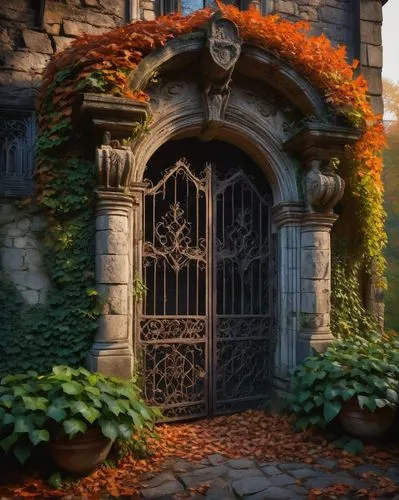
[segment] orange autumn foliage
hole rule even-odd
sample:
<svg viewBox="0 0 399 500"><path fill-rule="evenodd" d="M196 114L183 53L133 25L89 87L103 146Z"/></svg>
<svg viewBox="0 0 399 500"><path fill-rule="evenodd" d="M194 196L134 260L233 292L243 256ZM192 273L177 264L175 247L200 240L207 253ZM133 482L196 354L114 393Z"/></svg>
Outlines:
<svg viewBox="0 0 399 500"><path fill-rule="evenodd" d="M309 24L304 22L292 23L275 15L261 16L256 10L240 11L235 7L219 4L223 14L237 25L243 41L262 47L287 61L319 90L328 105L355 125L362 128L363 134L351 152L351 156L355 163L355 175L347 173L342 166L339 173L344 177L353 198L358 200L357 212L360 219L361 237L359 254L368 262L374 261L374 266L382 273L384 265L381 250L385 243L384 214L382 207L382 194L383 188L381 180L382 162L381 153L385 145L385 138L380 116L375 116L367 97L367 82L362 75L354 77L357 62L351 65L346 60L345 47L333 47L325 35L309 36ZM187 33L202 29L213 13L210 9L204 9L187 16L176 14L160 17L150 22L140 21L120 27L102 35L86 35L74 41L71 46L54 57L45 72L38 100L40 116L39 121L42 133L47 133L49 137L57 137L59 122L71 123L72 105L77 94L82 91L100 92L146 101L148 97L147 93L129 88L129 74L145 56L174 38ZM45 183L39 168L38 181Z"/></svg>

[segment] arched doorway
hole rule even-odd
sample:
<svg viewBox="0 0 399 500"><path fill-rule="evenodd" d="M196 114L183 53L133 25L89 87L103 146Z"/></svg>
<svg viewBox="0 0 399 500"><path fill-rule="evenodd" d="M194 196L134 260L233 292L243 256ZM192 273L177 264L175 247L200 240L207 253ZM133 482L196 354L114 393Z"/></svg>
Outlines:
<svg viewBox="0 0 399 500"><path fill-rule="evenodd" d="M274 296L276 287L271 214L272 198L270 187L258 166L240 149L221 141L201 142L195 138L167 142L152 157L147 166L143 216L142 277L147 290L138 312L137 339L145 397L150 403L162 407L165 415L173 420L225 413L261 405L266 401L272 384L275 328Z"/></svg>

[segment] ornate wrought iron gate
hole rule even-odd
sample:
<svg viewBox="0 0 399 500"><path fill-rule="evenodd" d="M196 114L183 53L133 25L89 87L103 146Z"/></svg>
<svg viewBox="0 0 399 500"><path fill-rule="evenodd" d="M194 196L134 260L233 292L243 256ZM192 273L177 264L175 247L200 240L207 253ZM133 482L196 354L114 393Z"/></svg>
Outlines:
<svg viewBox="0 0 399 500"><path fill-rule="evenodd" d="M180 160L155 184L150 184L145 193L143 260L143 279L148 291L143 301L139 329L139 346L141 354L145 396L150 403L163 407L166 416L175 420L229 412L259 405L267 397L271 378L273 357L272 312L271 195L259 189L243 169L237 169L221 176L216 167L207 166L198 176L184 160Z"/></svg>

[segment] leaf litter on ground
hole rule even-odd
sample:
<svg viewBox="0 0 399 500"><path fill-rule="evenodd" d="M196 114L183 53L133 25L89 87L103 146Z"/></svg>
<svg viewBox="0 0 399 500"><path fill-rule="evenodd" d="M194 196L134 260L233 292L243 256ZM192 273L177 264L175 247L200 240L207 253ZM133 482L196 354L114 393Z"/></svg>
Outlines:
<svg viewBox="0 0 399 500"><path fill-rule="evenodd" d="M385 469L399 464L399 447L389 443L378 445L366 444L361 454L354 455L338 448L319 431L309 430L302 432L295 431L293 417L285 415L276 415L257 410L250 410L245 412L184 423L163 423L156 426L160 439L151 439L150 445L151 455L147 458L138 458L131 454L126 455L117 462L115 467L103 466L90 475L73 482L65 482L60 490L52 488L46 480L41 478L38 471L30 474L16 474L7 481L2 470L3 480L0 480L0 497L11 498L60 498L66 500L73 498L95 499L107 494L115 497L126 496L135 497L145 485L146 480L157 472L167 469L174 460L182 459L194 462L200 462L210 455L219 454L228 458L255 457L259 463L274 462L300 462L315 466L320 458L333 459L339 468L351 470L358 465L371 463ZM370 496L378 492L381 498L390 491L395 492L398 488L387 478L375 475L373 489L361 491L357 498L379 498ZM339 484L309 492L310 499L336 498L334 488L337 492L342 490L343 486Z"/></svg>

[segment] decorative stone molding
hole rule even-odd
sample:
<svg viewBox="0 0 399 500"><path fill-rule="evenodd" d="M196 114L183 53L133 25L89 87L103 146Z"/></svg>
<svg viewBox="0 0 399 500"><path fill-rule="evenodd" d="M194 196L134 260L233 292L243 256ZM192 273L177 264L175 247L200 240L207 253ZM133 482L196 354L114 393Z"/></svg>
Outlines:
<svg viewBox="0 0 399 500"><path fill-rule="evenodd" d="M204 104L205 116L204 132L207 139L212 139L213 133L210 131L217 128L219 123L224 120L224 115L230 93L230 85L232 73L241 53L241 48L242 40L240 39L237 26L231 21L222 17L220 13L216 13L211 20L208 27L207 50L204 55L202 61L202 96Z"/></svg>
<svg viewBox="0 0 399 500"><path fill-rule="evenodd" d="M133 167L134 157L132 152L129 147L120 145L119 141L115 140L111 140L111 134L107 131L104 135L103 144L97 149L96 154L97 179L98 185L103 190L124 191L128 183L129 174Z"/></svg>
<svg viewBox="0 0 399 500"><path fill-rule="evenodd" d="M323 212L327 213L332 211L333 207L340 201L344 193L345 183L343 179L337 174L327 171L321 171L320 168L322 162L319 160L314 160L310 162L310 169L306 174L304 180L304 187L307 212Z"/></svg>

